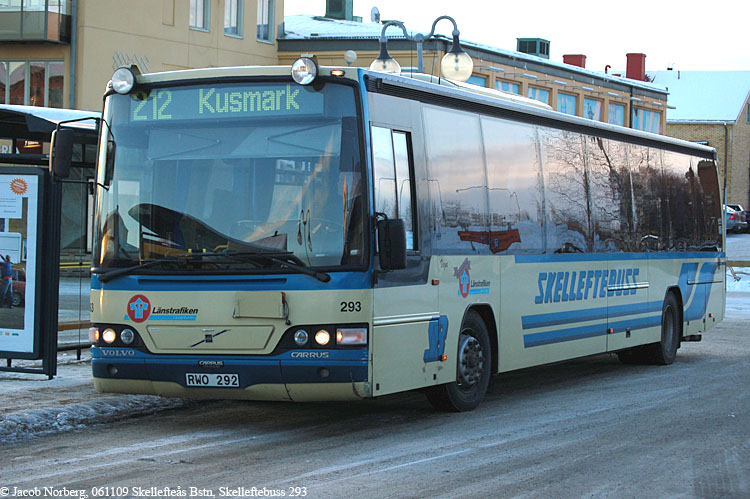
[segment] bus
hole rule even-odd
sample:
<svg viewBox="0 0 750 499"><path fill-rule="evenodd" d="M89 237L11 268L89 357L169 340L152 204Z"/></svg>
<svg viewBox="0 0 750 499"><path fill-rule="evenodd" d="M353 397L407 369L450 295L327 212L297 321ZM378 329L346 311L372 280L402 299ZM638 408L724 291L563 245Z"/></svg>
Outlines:
<svg viewBox="0 0 750 499"><path fill-rule="evenodd" d="M414 390L422 391L437 410L473 410L484 397L491 377L498 373L603 353L614 353L625 363L672 364L683 341L695 341L724 318L725 240L715 150L705 146L554 112L544 104L496 91L422 76L411 78L348 67L321 67L304 57L291 67L242 67L141 74L122 68L114 75L105 97L98 158L91 292L92 373L97 391L202 398L309 401L357 400Z"/></svg>

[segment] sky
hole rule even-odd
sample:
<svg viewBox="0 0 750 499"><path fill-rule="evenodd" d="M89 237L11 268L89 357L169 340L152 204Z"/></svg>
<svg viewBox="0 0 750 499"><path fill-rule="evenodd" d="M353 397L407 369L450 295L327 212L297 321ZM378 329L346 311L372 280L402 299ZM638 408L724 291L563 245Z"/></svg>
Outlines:
<svg viewBox="0 0 750 499"><path fill-rule="evenodd" d="M516 38L542 38L550 40L550 60L561 62L564 54L583 54L587 56L585 68L602 72L607 64L615 71L624 70L627 53L645 53L647 71L666 70L669 66L676 70L750 70L750 52L746 36L748 28L748 9L746 0L715 0L710 8L698 8L698 4L672 0L630 0L623 2L580 0L571 2L540 0L534 2L418 0L353 0L354 15L362 17L363 22L370 22L372 6L379 8L382 20L401 20L408 29L428 33L435 18L447 14L456 20L462 39L511 50L516 49ZM304 14L325 15L325 0L284 0L285 15ZM437 25L437 33L450 35L452 28L450 21L444 20Z"/></svg>

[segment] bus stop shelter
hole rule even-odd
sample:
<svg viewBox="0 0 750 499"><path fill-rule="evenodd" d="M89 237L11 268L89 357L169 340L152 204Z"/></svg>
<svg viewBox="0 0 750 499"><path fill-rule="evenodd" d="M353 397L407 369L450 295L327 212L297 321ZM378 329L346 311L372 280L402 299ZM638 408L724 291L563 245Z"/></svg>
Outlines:
<svg viewBox="0 0 750 499"><path fill-rule="evenodd" d="M60 236L60 274L67 277L60 282L60 298L58 314L60 334L57 341L61 347L80 347L86 343L88 323L88 271L91 259L91 217L93 206L93 198L86 184L95 177L95 166L97 135L97 123L101 113L73 110L11 105L0 105L0 171L6 168L47 168L49 160L49 145L52 133L60 123L72 120L84 120L66 123L65 127L73 130L75 143L70 177L62 185ZM0 235L11 242L12 236L20 237L23 243L19 247L25 249L25 234L13 227L16 222L0 219ZM14 262L21 273L25 270L25 258L15 257Z"/></svg>

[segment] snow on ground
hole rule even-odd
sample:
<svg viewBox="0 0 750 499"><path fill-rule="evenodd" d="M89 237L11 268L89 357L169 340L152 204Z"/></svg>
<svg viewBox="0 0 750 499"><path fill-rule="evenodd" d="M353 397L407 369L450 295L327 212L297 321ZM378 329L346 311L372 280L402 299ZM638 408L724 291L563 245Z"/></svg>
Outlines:
<svg viewBox="0 0 750 499"><path fill-rule="evenodd" d="M91 373L90 355L86 352L83 359L78 361L73 354L65 352L58 355L58 374L52 381L41 375L4 372L0 373L0 398L3 402L0 406L0 442L10 442L50 433L80 429L91 426L154 413L160 411L192 404L184 399L163 398L158 396L102 394L95 391ZM16 361L13 366L24 367L40 367L40 363L29 361Z"/></svg>

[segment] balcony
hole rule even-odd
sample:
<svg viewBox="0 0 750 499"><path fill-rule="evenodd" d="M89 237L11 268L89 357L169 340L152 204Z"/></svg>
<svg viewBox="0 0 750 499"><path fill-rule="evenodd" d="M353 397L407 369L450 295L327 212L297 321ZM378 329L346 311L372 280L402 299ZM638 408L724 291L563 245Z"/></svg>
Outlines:
<svg viewBox="0 0 750 499"><path fill-rule="evenodd" d="M69 43L71 28L71 0L0 0L0 41Z"/></svg>

